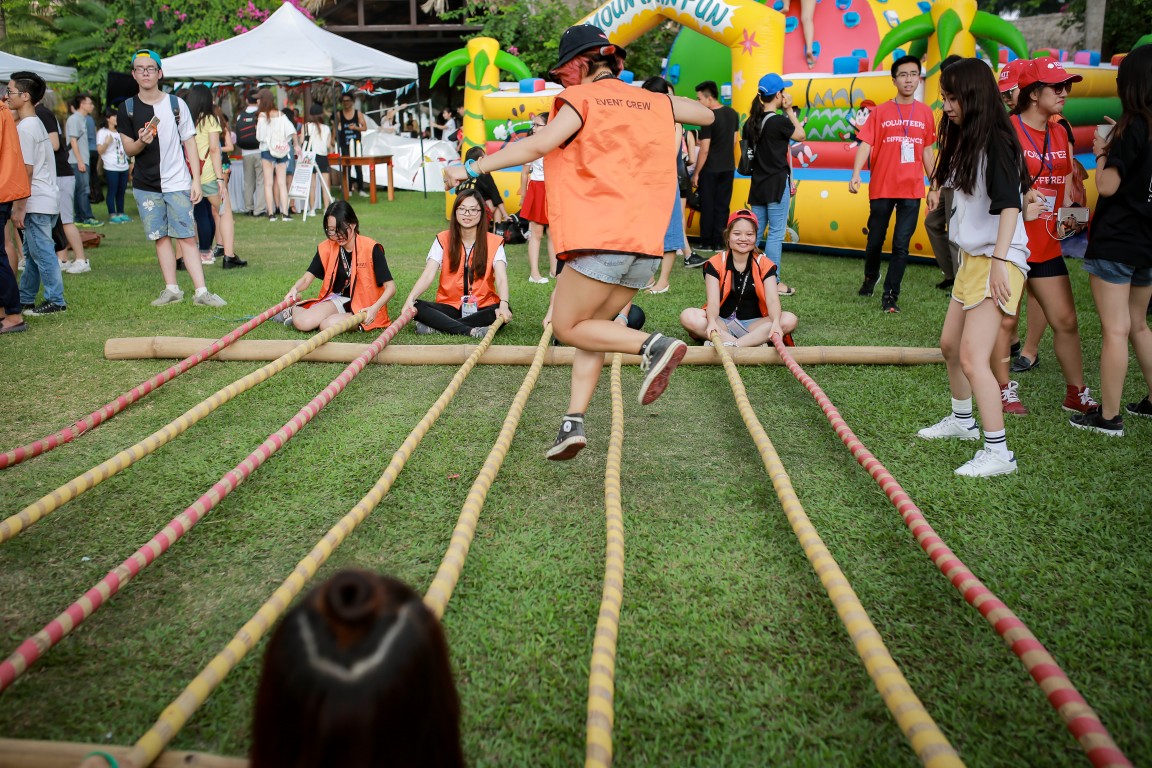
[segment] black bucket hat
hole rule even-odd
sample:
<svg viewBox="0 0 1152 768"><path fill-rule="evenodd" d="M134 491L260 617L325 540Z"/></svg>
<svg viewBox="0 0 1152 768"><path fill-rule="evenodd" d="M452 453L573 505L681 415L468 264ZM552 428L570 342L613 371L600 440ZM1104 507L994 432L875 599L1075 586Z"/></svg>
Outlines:
<svg viewBox="0 0 1152 768"><path fill-rule="evenodd" d="M622 47L612 44L603 30L596 26L589 24L582 24L570 27L563 33L559 45L559 58L557 64L551 69L554 71L572 60L575 56L593 49L599 49L600 53L606 55L617 51L622 57L626 56L626 50Z"/></svg>

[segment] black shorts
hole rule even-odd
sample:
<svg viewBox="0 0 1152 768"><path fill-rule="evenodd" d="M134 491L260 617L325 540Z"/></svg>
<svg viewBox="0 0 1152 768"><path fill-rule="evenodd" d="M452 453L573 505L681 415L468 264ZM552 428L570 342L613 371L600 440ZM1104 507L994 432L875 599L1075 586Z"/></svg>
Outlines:
<svg viewBox="0 0 1152 768"><path fill-rule="evenodd" d="M317 168L322 172L327 173L330 169L330 163L327 154L317 154L315 158Z"/></svg>
<svg viewBox="0 0 1152 768"><path fill-rule="evenodd" d="M1046 278L1070 275L1063 257L1057 257L1041 263L1029 263L1029 271L1027 275L1027 279Z"/></svg>

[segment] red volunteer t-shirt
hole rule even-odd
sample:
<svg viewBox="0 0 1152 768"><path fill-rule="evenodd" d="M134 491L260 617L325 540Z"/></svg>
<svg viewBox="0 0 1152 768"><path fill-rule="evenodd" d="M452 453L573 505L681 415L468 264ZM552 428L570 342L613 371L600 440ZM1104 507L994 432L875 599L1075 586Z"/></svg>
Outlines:
<svg viewBox="0 0 1152 768"><path fill-rule="evenodd" d="M1030 127L1017 114L1011 121L1016 129L1025 156L1028 173L1034 180L1031 187L1054 199L1052 215L1064 204L1067 175L1072 172L1072 154L1070 150L1067 131L1057 123L1049 122L1044 131L1038 131ZM1053 237L1054 224L1049 214L1045 213L1038 219L1025 223L1030 254L1028 263L1042 263L1062 256L1061 242Z"/></svg>
<svg viewBox="0 0 1152 768"><path fill-rule="evenodd" d="M921 199L925 197L925 176L923 164L923 151L937 140L932 110L919 101L903 106L891 100L876 107L858 133L858 139L871 145L871 172L869 184L869 199L893 198L908 199ZM905 141L910 141L912 146L911 162L905 162L902 149Z"/></svg>

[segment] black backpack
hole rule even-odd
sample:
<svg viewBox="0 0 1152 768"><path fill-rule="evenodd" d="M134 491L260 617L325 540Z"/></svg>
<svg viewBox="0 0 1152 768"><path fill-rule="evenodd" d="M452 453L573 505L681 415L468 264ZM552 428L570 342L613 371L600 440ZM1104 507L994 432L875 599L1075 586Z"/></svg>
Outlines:
<svg viewBox="0 0 1152 768"><path fill-rule="evenodd" d="M256 132L258 113L244 111L235 118L234 127L237 137L236 144L240 149L249 150L259 149L259 142L256 137Z"/></svg>

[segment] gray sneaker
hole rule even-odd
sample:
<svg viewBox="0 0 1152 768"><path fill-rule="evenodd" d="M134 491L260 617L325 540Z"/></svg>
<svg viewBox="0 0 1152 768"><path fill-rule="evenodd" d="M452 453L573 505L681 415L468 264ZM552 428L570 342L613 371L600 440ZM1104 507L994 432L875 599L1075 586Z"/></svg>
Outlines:
<svg viewBox="0 0 1152 768"><path fill-rule="evenodd" d="M576 456L587 444L584 428L584 420L582 416L566 415L563 420L557 437L553 445L546 452L546 459L554 461L561 461L568 460Z"/></svg>
<svg viewBox="0 0 1152 768"><path fill-rule="evenodd" d="M415 321L415 333L418 335L430 335L440 333L437 330L419 321Z"/></svg>
<svg viewBox="0 0 1152 768"><path fill-rule="evenodd" d="M181 302L185 296L182 290L173 291L166 286L157 299L153 300L151 303L152 306L163 306L169 304Z"/></svg>
<svg viewBox="0 0 1152 768"><path fill-rule="evenodd" d="M196 305L214 307L221 307L226 306L227 302L217 295L211 292L207 292L202 294L194 296L193 303Z"/></svg>
<svg viewBox="0 0 1152 768"><path fill-rule="evenodd" d="M483 326L479 327L473 327L470 332L471 337L478 339L483 339L487 334L491 326Z"/></svg>
<svg viewBox="0 0 1152 768"><path fill-rule="evenodd" d="M277 313L270 318L271 322L279 323L289 327L293 325L293 308L289 307Z"/></svg>

